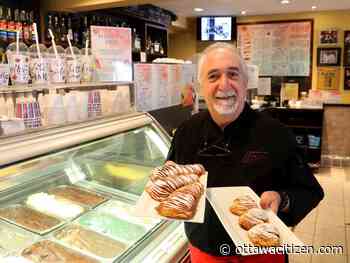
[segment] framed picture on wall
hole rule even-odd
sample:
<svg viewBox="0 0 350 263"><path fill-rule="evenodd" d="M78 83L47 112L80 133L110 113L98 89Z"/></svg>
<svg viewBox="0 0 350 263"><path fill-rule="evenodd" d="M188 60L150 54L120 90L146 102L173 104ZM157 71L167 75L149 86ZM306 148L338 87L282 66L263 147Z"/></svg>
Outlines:
<svg viewBox="0 0 350 263"><path fill-rule="evenodd" d="M344 90L350 90L350 67L345 67L344 70Z"/></svg>
<svg viewBox="0 0 350 263"><path fill-rule="evenodd" d="M338 30L334 30L332 29L330 30L322 30L320 31L319 42L321 44L337 44L338 42Z"/></svg>
<svg viewBox="0 0 350 263"><path fill-rule="evenodd" d="M349 45L350 47L350 31L344 31L344 45Z"/></svg>
<svg viewBox="0 0 350 263"><path fill-rule="evenodd" d="M318 48L317 51L317 65L320 66L340 66L341 54L341 48L335 47L328 47L326 48Z"/></svg>
<svg viewBox="0 0 350 263"><path fill-rule="evenodd" d="M350 45L345 45L344 48L344 56L343 63L345 67L350 67Z"/></svg>
<svg viewBox="0 0 350 263"><path fill-rule="evenodd" d="M321 90L339 90L340 68L328 67L320 67L318 69L317 88Z"/></svg>

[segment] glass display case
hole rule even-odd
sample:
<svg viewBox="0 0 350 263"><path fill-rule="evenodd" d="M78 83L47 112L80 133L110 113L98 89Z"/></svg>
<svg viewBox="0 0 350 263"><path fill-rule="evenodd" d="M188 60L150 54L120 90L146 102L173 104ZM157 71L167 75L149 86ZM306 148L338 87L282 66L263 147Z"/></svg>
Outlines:
<svg viewBox="0 0 350 263"><path fill-rule="evenodd" d="M1 141L0 146L0 258L13 257L22 257L37 262L156 262L180 262L187 254L187 243L181 223L133 216L133 207L145 187L151 170L164 162L170 145L170 139L161 127L146 113L136 113L127 116L102 120L73 126L60 131L54 130ZM16 154L25 151L19 159ZM46 151L42 150L43 145Z"/></svg>

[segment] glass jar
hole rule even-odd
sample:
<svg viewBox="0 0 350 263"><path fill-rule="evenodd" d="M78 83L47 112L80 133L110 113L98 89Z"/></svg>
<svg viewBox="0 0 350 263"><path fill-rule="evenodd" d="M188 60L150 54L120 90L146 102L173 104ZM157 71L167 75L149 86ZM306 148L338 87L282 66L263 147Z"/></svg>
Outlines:
<svg viewBox="0 0 350 263"><path fill-rule="evenodd" d="M81 77L81 70L82 72L81 63L81 57L80 50L76 47L72 47L72 51L68 46L65 51L67 63L67 83L80 83ZM73 55L72 53L73 50Z"/></svg>
<svg viewBox="0 0 350 263"><path fill-rule="evenodd" d="M49 80L49 65L47 57L47 51L46 47L42 44L39 44L40 53L40 57L39 57L37 45L33 44L29 49L30 61L30 74L32 81L33 84L47 84Z"/></svg>
<svg viewBox="0 0 350 263"><path fill-rule="evenodd" d="M64 48L58 45L57 47L56 45L57 53L57 57L55 53L52 45L48 50L49 71L49 79L50 83L57 84L64 84L66 81L66 63L65 52Z"/></svg>
<svg viewBox="0 0 350 263"><path fill-rule="evenodd" d="M18 43L14 42L8 46L7 51L6 51L10 67L10 76L12 83L12 85L27 85L30 79L29 68L29 55L27 46L22 42L19 42L18 47L18 51L17 48L17 44Z"/></svg>

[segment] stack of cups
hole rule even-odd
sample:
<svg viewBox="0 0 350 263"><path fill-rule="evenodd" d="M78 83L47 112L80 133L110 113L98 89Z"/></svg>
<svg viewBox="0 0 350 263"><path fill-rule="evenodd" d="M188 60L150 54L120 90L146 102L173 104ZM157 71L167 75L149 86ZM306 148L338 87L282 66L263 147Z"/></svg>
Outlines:
<svg viewBox="0 0 350 263"><path fill-rule="evenodd" d="M78 48L70 46L71 47L67 47L65 52L66 56L67 68L67 83L80 83L81 77L81 68L80 51Z"/></svg>
<svg viewBox="0 0 350 263"><path fill-rule="evenodd" d="M93 91L89 91L88 100L88 118L100 116L102 112L101 111L101 101L100 92L97 90L91 90Z"/></svg>
<svg viewBox="0 0 350 263"><path fill-rule="evenodd" d="M50 83L57 84L64 84L66 81L66 67L65 50L60 46L56 46L56 48L57 52L56 53L53 45L48 49L49 69L49 77Z"/></svg>
<svg viewBox="0 0 350 263"><path fill-rule="evenodd" d="M26 98L23 96L21 97L20 97L16 103L16 117L22 119L23 119L25 127L28 128L36 128L41 126L41 117L40 113L39 104L36 100L33 99L33 97Z"/></svg>
<svg viewBox="0 0 350 263"><path fill-rule="evenodd" d="M49 65L47 57L47 52L46 48L43 44L39 44L38 48L36 44L34 44L29 48L30 60L30 74L32 81L33 84L47 84L49 80Z"/></svg>
<svg viewBox="0 0 350 263"><path fill-rule="evenodd" d="M29 81L30 77L29 72L29 55L27 46L22 42L13 42L8 46L7 51L6 51L10 67L10 76L12 83L12 85L27 85Z"/></svg>

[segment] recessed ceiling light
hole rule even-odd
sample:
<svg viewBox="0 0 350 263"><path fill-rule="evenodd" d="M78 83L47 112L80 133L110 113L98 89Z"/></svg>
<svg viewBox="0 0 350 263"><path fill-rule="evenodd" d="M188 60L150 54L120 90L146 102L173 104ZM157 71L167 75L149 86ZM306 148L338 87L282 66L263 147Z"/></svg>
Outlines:
<svg viewBox="0 0 350 263"><path fill-rule="evenodd" d="M247 11L243 10L241 12L242 15L246 15Z"/></svg>
<svg viewBox="0 0 350 263"><path fill-rule="evenodd" d="M313 10L318 8L316 7L318 6L313 5L312 8Z"/></svg>
<svg viewBox="0 0 350 263"><path fill-rule="evenodd" d="M283 4L289 4L290 2L290 0L281 0L280 3Z"/></svg>
<svg viewBox="0 0 350 263"><path fill-rule="evenodd" d="M194 8L193 10L196 12L201 12L205 10L202 8Z"/></svg>

